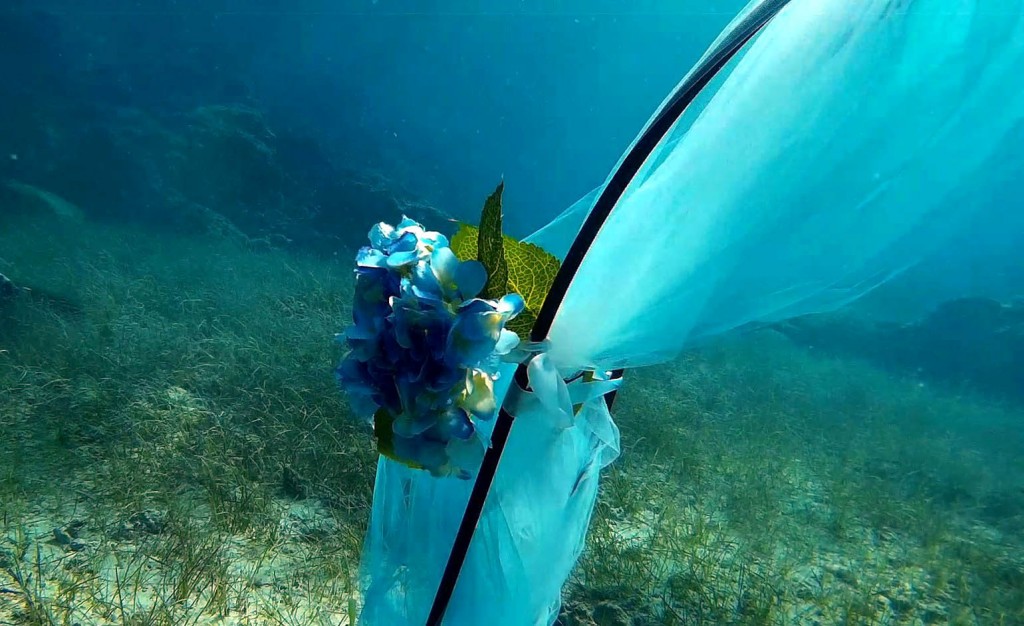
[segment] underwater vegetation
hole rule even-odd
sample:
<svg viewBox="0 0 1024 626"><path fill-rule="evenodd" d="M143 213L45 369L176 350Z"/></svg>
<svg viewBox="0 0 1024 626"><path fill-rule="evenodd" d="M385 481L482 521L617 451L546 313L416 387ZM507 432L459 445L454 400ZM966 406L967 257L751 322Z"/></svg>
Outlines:
<svg viewBox="0 0 1024 626"><path fill-rule="evenodd" d="M48 11L19 2L0 10L0 66L6 79L0 85L0 198L6 213L48 206L57 213L73 211L100 221L140 223L178 234L213 234L235 238L252 247L289 247L332 257L344 248L363 244L368 216L398 222L404 214L443 229L451 224L449 218L406 189L394 174L396 160L363 141L356 157L349 155L356 138L328 143L311 130L267 111L244 88L232 89L223 73L235 65L226 58L210 64L200 46L169 55L160 46L161 37L175 37L170 30L141 36L130 23L107 24L115 33L68 23L70 14L55 6ZM135 43L136 58L126 59L113 43L126 36Z"/></svg>
<svg viewBox="0 0 1024 626"><path fill-rule="evenodd" d="M907 377L892 376L867 362L816 355L796 347L770 330L687 355L670 372L645 372L622 394L619 412L625 450L620 463L611 468L584 559L577 573L574 596L587 599L589 607L618 606L636 624L1005 624L1021 621L1022 464L1020 460L1019 406L1001 406L974 396L958 396ZM683 408L668 412L670 401Z"/></svg>
<svg viewBox="0 0 1024 626"><path fill-rule="evenodd" d="M130 230L115 230L45 218L4 225L4 266L42 268L27 284L61 294L75 309L24 294L4 302L0 314L2 377L0 477L4 530L1 619L21 623L197 623L217 615L241 613L278 623L335 623L350 610L351 577L361 541L362 512L368 507L372 464L370 438L353 425L323 365L337 358L330 334L350 301L349 278L331 264L267 254L264 259L229 239L189 241Z"/></svg>
<svg viewBox="0 0 1024 626"><path fill-rule="evenodd" d="M24 209L0 231L0 270L23 290L0 301L0 621L17 624L340 624L357 611L356 574L375 463L373 433L354 419L330 372L342 354L332 335L351 314L353 279L347 253L338 261L290 250L253 249L228 236L161 233ZM871 362L812 353L767 329L689 353L669 367L635 372L621 391L616 415L623 432L624 456L607 473L587 549L566 592L562 625L740 624L1012 624L1024 621L1024 474L1019 407L877 369Z"/></svg>

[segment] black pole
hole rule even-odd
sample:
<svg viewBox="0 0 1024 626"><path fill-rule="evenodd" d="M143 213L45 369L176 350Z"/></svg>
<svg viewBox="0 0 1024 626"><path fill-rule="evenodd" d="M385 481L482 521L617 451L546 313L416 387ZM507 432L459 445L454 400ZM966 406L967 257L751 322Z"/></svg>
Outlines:
<svg viewBox="0 0 1024 626"><path fill-rule="evenodd" d="M791 0L764 0L761 5L752 10L691 74L677 89L634 145L608 183L584 222L559 270L531 331L531 340L537 342L546 339L558 310L586 254L608 217L643 164L698 94L743 46ZM491 437L492 444L485 454L425 626L441 626L467 555L515 417L502 406ZM524 390L529 388L525 362L517 368L513 382ZM610 394L606 398L610 409L615 395ZM615 370L613 378L620 378L623 370Z"/></svg>

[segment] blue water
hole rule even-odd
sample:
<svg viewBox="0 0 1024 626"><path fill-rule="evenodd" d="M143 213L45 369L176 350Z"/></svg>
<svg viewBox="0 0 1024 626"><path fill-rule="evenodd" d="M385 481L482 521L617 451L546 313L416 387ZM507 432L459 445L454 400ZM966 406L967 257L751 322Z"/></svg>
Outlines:
<svg viewBox="0 0 1024 626"><path fill-rule="evenodd" d="M485 197L504 180L504 230L518 239L535 232L600 185L652 114L746 2L738 0L7 0L0 5L0 506L0 623L189 623L218 612L254 623L345 623L358 609L358 556L368 525L377 458L371 430L353 418L330 373L342 356L330 339L351 322L353 258L372 224L408 215L450 235L456 221L476 222ZM832 179L803 171L732 170L704 171L691 188L728 182L765 206L712 219L687 204L687 234L664 222L636 228L586 279L594 295L575 310L590 338L605 330L588 312L625 310L671 265L695 305L658 321L679 331L660 342L679 359L629 374L612 416L622 430L621 457L581 491L598 502L567 505L591 534L559 602L534 598L565 626L684 624L1024 624L1024 246L1019 120L981 137L992 145L988 160L935 221L890 237L871 260L900 267L856 266L888 226L866 202L845 213L850 235L830 243L799 236L840 230L812 203L841 204L833 189L860 191L862 173L845 149L902 172L880 152L931 138L898 134L941 106L856 118L876 102L866 95L845 114L884 134L862 147L824 110L813 124L834 130ZM46 592L88 556L126 558L125 572L97 566L92 582L116 586L133 566L128 549L151 558L170 600L129 610L95 590L92 605ZM1010 0L978 0L961 8L1011 8L1003 22L982 11L963 23L938 10L899 24L927 35L929 19L1006 46L1021 44L1020 6ZM212 549L222 561L192 581L230 581L226 589L274 589L272 601L230 590L212 600L182 583L195 555ZM744 119L753 143L801 97L794 89ZM260 574L262 583L242 583L241 566L262 572L233 542L300 562ZM586 448L614 429L602 420L599 430L565 438L595 479ZM657 362L648 336L624 314L638 362ZM584 212L543 238L562 257ZM409 495L415 471L390 467L392 493ZM942 173L958 152L941 143L925 154ZM282 595L306 589L301 612L284 619ZM741 137L718 152L757 163ZM530 446L520 441L515 466L531 472ZM980 46L959 58L966 68L992 50ZM980 82L974 87L1014 98L1014 89ZM161 616L162 622L128 622L131 612ZM462 513L455 507L444 515L447 535ZM698 124L698 107L672 137ZM727 246L749 229L757 235L736 248ZM774 211L777 198L808 203ZM817 142L793 137L792 154ZM682 196L731 201L729 193ZM812 303L787 301L790 286ZM941 246L924 240L942 230Z"/></svg>
<svg viewBox="0 0 1024 626"><path fill-rule="evenodd" d="M251 102L272 115L275 126L315 133L323 143L357 163L383 161L437 203L460 217L475 217L483 197L503 175L508 182L509 231L523 235L537 228L599 182L652 111L743 2L592 2L418 2L328 0L295 2L88 2L25 2L18 14L31 25L13 27L23 44L5 49L5 89L16 91L46 79L45 89L66 88L96 104L176 110L213 102Z"/></svg>

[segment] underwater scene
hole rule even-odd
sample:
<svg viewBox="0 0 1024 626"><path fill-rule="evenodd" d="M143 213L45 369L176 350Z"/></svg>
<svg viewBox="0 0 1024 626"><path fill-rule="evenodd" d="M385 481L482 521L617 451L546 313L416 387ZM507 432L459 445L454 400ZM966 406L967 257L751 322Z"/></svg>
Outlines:
<svg viewBox="0 0 1024 626"><path fill-rule="evenodd" d="M1024 624L1024 182L1024 0L1 0L0 5L0 625L571 626Z"/></svg>

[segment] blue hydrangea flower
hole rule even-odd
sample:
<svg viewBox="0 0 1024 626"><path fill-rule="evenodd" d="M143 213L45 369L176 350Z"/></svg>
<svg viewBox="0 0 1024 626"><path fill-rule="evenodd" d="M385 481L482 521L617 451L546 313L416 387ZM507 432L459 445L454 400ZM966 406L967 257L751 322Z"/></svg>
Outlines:
<svg viewBox="0 0 1024 626"><path fill-rule="evenodd" d="M447 238L435 231L425 231L421 225L406 216L396 229L385 223L379 223L372 228L369 234L371 250L381 254L367 253L375 260L383 263L392 268L408 267L429 256L437 248L447 248L449 244Z"/></svg>
<svg viewBox="0 0 1024 626"><path fill-rule="evenodd" d="M350 408L355 414L369 419L379 407L378 403L374 400L375 390L366 370L365 363L358 359L354 354L349 354L335 370L335 374L339 383L347 392Z"/></svg>
<svg viewBox="0 0 1024 626"><path fill-rule="evenodd" d="M393 431L388 454L440 476L468 477L482 460L484 445L472 420L492 418L497 410L490 370L497 355L508 354L519 342L518 337L503 326L525 307L522 298L514 293L495 301L477 298L487 281L486 269L478 261L459 262L445 237L405 218L396 228L381 222L369 231L370 246L358 250L352 326L340 337L352 349L336 370L339 382L348 394L353 411L371 419L382 410Z"/></svg>
<svg viewBox="0 0 1024 626"><path fill-rule="evenodd" d="M441 307L432 305L428 302L409 296L398 298L392 297L390 303L392 312L390 318L398 344L411 352L410 357L418 362L430 359L440 359L445 353L446 339L452 324L451 315Z"/></svg>
<svg viewBox="0 0 1024 626"><path fill-rule="evenodd" d="M493 352L501 340L503 349L507 347L511 336L501 334L512 332L504 330L504 324L524 309L525 304L523 298L517 294L509 294L496 302L480 299L471 300L461 306L448 338L447 353L449 361L456 365L470 366L483 360Z"/></svg>
<svg viewBox="0 0 1024 626"><path fill-rule="evenodd" d="M446 441L453 439L467 440L474 434L475 428L472 423L469 415L464 408L452 405L448 407L446 411L440 415L437 421L437 428L438 432Z"/></svg>
<svg viewBox="0 0 1024 626"><path fill-rule="evenodd" d="M450 248L444 247L435 249L431 256L429 265L425 264L418 268L411 281L412 291L418 297L431 300L457 304L476 297L485 286L488 277L485 267L478 261L459 261Z"/></svg>
<svg viewBox="0 0 1024 626"><path fill-rule="evenodd" d="M351 407L356 414L370 419L377 409L400 410L401 404L393 373L373 362L363 362L350 353L342 362L336 370L336 377L341 385L349 394Z"/></svg>
<svg viewBox="0 0 1024 626"><path fill-rule="evenodd" d="M426 231L420 224L408 217L404 217L402 222L397 226L396 231L399 237L409 233L415 235L420 245L422 254L428 256L432 253L434 249L442 247L446 248L450 246L447 238L439 232L433 231Z"/></svg>

